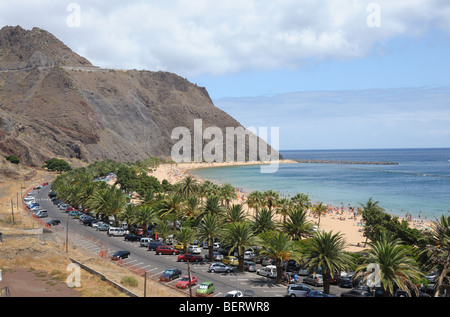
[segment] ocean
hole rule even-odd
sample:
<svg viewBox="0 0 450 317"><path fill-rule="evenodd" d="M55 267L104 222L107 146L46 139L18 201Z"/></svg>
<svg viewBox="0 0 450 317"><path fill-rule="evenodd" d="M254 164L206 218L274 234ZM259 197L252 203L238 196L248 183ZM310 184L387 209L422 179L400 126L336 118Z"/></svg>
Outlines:
<svg viewBox="0 0 450 317"><path fill-rule="evenodd" d="M300 192L308 194L312 202L322 202L326 204L339 207L358 206L365 203L371 198L384 208L387 213L403 217L408 213L414 218L433 220L443 214L450 215L450 148L441 148L437 149L383 149L361 150L317 150L279 151L285 159L315 160L324 161L395 162L399 165L338 164L312 163L298 163L280 164L278 172L270 174L260 173L260 166L256 165L207 168L193 171L196 176L221 184L228 183L247 192L258 190L263 191L270 189L277 191L281 196L290 197Z"/></svg>

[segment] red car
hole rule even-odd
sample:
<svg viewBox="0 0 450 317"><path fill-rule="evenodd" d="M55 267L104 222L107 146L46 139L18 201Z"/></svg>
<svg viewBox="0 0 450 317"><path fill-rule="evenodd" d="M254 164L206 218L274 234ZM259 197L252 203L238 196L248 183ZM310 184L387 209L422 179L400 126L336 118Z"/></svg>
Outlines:
<svg viewBox="0 0 450 317"><path fill-rule="evenodd" d="M163 255L161 254L168 255L172 254L174 255L179 254L179 250L176 249L170 246L158 246L155 251L156 254Z"/></svg>
<svg viewBox="0 0 450 317"><path fill-rule="evenodd" d="M199 255L195 255L187 253L186 254L182 254L178 255L178 261L181 262L202 262L203 260L203 258Z"/></svg>
<svg viewBox="0 0 450 317"><path fill-rule="evenodd" d="M77 209L73 207L70 207L66 208L65 212L67 213L74 210L78 210Z"/></svg>
<svg viewBox="0 0 450 317"><path fill-rule="evenodd" d="M184 276L176 283L176 287L179 288L188 288L189 284L189 276ZM196 284L197 282L198 281L196 276L191 276L191 281L190 285L192 286Z"/></svg>

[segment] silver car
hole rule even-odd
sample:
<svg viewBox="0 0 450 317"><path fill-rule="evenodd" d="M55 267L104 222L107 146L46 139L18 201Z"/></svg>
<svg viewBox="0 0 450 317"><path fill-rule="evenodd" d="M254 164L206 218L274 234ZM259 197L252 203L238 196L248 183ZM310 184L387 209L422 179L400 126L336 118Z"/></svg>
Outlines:
<svg viewBox="0 0 450 317"><path fill-rule="evenodd" d="M311 274L309 275L303 279L303 283L305 283L313 285L317 287L318 286L322 286L323 284L323 278L321 274Z"/></svg>
<svg viewBox="0 0 450 317"><path fill-rule="evenodd" d="M287 289L287 296L292 297L307 297L309 293L312 289L306 285L302 284L289 284L288 288Z"/></svg>
<svg viewBox="0 0 450 317"><path fill-rule="evenodd" d="M208 272L214 273L215 272L224 272L229 273L234 270L233 269L231 266L228 266L222 263L218 262L215 262L211 264L208 269Z"/></svg>

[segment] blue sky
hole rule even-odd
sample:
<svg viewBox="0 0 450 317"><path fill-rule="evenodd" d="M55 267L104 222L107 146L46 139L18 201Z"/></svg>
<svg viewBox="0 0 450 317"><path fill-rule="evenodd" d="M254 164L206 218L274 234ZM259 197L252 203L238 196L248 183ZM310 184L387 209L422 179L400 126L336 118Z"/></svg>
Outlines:
<svg viewBox="0 0 450 317"><path fill-rule="evenodd" d="M176 73L207 89L216 106L231 114L246 127L280 127L280 149L377 148L416 147L450 147L450 2L446 0L322 0L189 0L158 1L154 0L105 1L95 0L88 1L32 0L16 2L0 0L0 26L19 25L27 29L38 27L48 30L76 52L90 60L95 65L106 68L160 70Z"/></svg>

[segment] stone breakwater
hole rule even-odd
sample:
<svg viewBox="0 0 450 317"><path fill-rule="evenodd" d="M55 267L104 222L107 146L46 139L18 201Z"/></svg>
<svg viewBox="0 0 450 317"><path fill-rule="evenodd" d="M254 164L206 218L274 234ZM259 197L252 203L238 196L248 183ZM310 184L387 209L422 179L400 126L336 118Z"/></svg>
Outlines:
<svg viewBox="0 0 450 317"><path fill-rule="evenodd" d="M322 160L311 160L303 159L305 160L299 159L295 159L297 160L292 160L298 163L303 163L330 164L352 164L373 165L399 165L399 163L395 162L372 161L342 161Z"/></svg>

